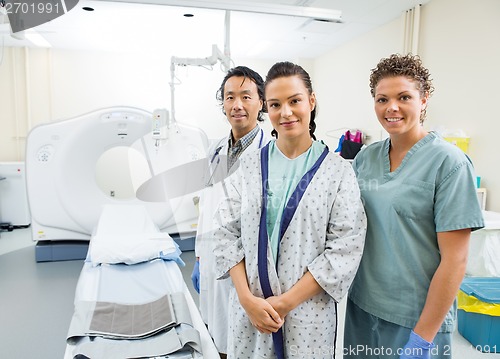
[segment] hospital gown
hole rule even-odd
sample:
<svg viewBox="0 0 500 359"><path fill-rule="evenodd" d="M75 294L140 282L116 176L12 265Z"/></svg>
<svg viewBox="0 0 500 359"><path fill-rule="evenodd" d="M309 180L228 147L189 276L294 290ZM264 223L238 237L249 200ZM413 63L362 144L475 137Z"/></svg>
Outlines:
<svg viewBox="0 0 500 359"><path fill-rule="evenodd" d="M329 153L321 165L308 187L281 241L276 267L268 244L267 256L269 280L275 296L289 290L308 270L324 291L301 304L287 315L283 327L285 358L331 358L334 350L337 324L336 305L346 293L358 267L363 249L366 229L366 220L357 183L350 164L336 155ZM231 268L244 259L250 291L256 296L264 297L259 281L257 260L259 224L262 200L262 188L260 159L261 151L256 151L242 159L240 168L225 181L227 196L221 200L216 220L220 225L215 234L218 243L215 250L217 276L221 278L227 277ZM259 333L252 325L246 313L240 304L233 285L230 294L228 358L275 358L272 335Z"/></svg>

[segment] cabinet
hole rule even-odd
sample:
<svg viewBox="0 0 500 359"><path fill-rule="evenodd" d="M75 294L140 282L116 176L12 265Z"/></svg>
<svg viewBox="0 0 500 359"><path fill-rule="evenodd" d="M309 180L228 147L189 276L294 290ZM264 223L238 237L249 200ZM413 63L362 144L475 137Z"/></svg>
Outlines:
<svg viewBox="0 0 500 359"><path fill-rule="evenodd" d="M25 176L25 167L24 162L0 162L0 222L4 222L19 226L28 226L31 222L31 217L29 212L26 189Z"/></svg>

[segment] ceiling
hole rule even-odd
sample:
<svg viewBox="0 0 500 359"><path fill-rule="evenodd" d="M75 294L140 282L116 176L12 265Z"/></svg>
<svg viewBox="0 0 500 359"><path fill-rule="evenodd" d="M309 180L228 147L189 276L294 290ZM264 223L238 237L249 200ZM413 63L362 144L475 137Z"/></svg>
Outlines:
<svg viewBox="0 0 500 359"><path fill-rule="evenodd" d="M80 0L76 6L67 13L49 22L25 31L28 33L34 30L41 35L56 49L88 50L121 52L125 53L143 51L145 56L167 55L181 57L205 57L211 54L212 44L216 44L220 50L224 49L225 21L225 10L216 10L146 4L148 0L133 0L129 2L117 2L97 0ZM368 31L400 17L401 13L419 3L424 4L431 0L294 0L242 1L234 0L232 2L278 4L342 10L342 23L331 23L298 17L230 11L230 49L232 58L284 59L315 58L344 43ZM0 46L21 46L36 47L27 39L15 39L10 34L10 24L0 24ZM91 7L95 11L84 11L82 7ZM195 15L191 17L184 17L187 13ZM214 2L209 0L200 0L199 2Z"/></svg>

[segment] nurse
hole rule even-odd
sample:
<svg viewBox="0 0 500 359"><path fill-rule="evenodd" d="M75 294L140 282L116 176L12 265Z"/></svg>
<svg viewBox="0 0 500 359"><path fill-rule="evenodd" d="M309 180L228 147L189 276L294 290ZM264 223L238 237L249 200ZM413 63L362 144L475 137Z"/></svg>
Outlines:
<svg viewBox="0 0 500 359"><path fill-rule="evenodd" d="M201 196L199 204L200 211L195 246L195 251L197 258L192 274L193 285L200 295L199 301L202 318L207 326L221 357L225 357L227 342L227 312L228 308L229 280L217 281L215 277L215 260L214 251L215 243L213 235L214 226L213 221L215 208L214 204L225 195L220 181L238 166L237 162L240 157L263 147L270 139L257 123L264 121L264 81L258 73L245 66L239 66L229 70L216 94L231 127L229 134L215 143L208 151L209 167L205 177L206 187Z"/></svg>
<svg viewBox="0 0 500 359"><path fill-rule="evenodd" d="M346 293L358 267L363 249L366 226L366 220L357 183L351 165L340 157L331 153L324 144L315 140L316 97L308 74L302 67L288 62L279 62L268 71L265 88L266 104L276 139L263 148L242 158L239 169L225 181L226 197L221 201L217 217L220 227L215 234L216 240L217 277L231 277L228 347L228 358L332 358L335 350L336 322L336 305Z"/></svg>
<svg viewBox="0 0 500 359"><path fill-rule="evenodd" d="M378 120L389 135L388 139L370 145L356 156L354 163L368 219L368 228L365 251L357 274L348 297L344 345L344 358L451 358L451 340L456 314L456 295L465 272L470 232L484 226L476 193L473 167L470 160L461 150L445 141L437 133L428 131L423 127L429 98L433 91L430 75L418 56L395 54L381 60L371 73L370 87Z"/></svg>

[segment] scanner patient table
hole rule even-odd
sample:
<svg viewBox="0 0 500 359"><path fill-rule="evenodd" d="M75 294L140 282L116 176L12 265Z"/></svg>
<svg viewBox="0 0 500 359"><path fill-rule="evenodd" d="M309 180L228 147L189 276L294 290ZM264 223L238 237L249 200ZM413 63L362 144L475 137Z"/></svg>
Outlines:
<svg viewBox="0 0 500 359"><path fill-rule="evenodd" d="M125 236L134 236L134 223L129 218L135 218L136 225L141 224L146 217L146 225L140 225L142 231L150 232L153 225L147 217L146 211L139 207L127 206L108 206L103 209L96 234L91 240L88 257L81 272L76 289L74 302L75 310L68 333L65 359L80 358L102 359L147 358L219 358L218 353L205 326L176 261L156 258L134 264L114 263L96 263L92 257L97 242L114 230L106 230L105 222ZM163 242L169 247L172 243L167 240ZM158 231L155 235L163 235Z"/></svg>

